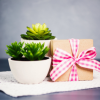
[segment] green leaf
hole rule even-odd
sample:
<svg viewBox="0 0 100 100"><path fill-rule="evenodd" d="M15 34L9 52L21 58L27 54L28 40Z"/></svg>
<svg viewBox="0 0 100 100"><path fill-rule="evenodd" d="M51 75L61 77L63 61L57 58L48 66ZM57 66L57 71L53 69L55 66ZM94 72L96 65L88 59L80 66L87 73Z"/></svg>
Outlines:
<svg viewBox="0 0 100 100"><path fill-rule="evenodd" d="M28 27L26 28L31 32L35 34L37 34L32 28Z"/></svg>
<svg viewBox="0 0 100 100"><path fill-rule="evenodd" d="M34 36L36 35L32 33L27 31L26 34L29 36Z"/></svg>
<svg viewBox="0 0 100 100"><path fill-rule="evenodd" d="M22 55L21 50L22 52L22 47L24 43L19 42L18 44L17 44L16 40L13 44L12 42L11 45L6 45L8 49L9 50L5 50L6 54L7 54L12 57L16 59L17 60L21 59Z"/></svg>
<svg viewBox="0 0 100 100"><path fill-rule="evenodd" d="M47 36L49 35L45 36L44 35L44 40L46 40L50 38L52 36Z"/></svg>

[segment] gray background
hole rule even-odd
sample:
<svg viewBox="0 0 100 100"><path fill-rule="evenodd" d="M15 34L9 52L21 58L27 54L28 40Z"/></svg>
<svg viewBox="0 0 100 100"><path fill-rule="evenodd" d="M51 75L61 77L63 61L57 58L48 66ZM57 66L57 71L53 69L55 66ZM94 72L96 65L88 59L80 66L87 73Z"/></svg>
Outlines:
<svg viewBox="0 0 100 100"><path fill-rule="evenodd" d="M31 27L31 25L37 23L42 23L40 24L46 23L53 35L54 35L59 39L80 38L78 39L93 39L94 41L94 45L96 48L97 53L97 57L95 58L100 58L100 0L0 0L0 58L8 58L9 56L5 53L6 45L10 45L12 41L13 42L15 41L19 42L21 37L20 38L20 34L24 34L26 31L27 30L26 27L27 26Z"/></svg>

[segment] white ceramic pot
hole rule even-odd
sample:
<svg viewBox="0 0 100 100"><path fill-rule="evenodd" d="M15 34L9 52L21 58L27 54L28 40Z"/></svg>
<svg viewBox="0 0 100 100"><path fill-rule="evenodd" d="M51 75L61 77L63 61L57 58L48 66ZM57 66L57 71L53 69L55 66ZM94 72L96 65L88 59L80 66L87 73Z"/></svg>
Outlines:
<svg viewBox="0 0 100 100"><path fill-rule="evenodd" d="M35 83L33 84L39 83L43 81L47 75L50 67L51 62L51 58L49 56L48 59L37 61L22 61L12 60L10 57L8 60L11 71L16 80L20 83L27 84L31 84Z"/></svg>
<svg viewBox="0 0 100 100"><path fill-rule="evenodd" d="M22 39L21 37L21 42L24 42L23 48L25 45L25 43L30 43L34 42L35 43L39 43L39 42L43 44L45 41L45 43L44 47L48 46L50 49L48 53L45 55L51 57L51 51L50 53L51 49L51 46L50 41L52 40L30 40ZM57 40L57 38L53 39L56 40Z"/></svg>

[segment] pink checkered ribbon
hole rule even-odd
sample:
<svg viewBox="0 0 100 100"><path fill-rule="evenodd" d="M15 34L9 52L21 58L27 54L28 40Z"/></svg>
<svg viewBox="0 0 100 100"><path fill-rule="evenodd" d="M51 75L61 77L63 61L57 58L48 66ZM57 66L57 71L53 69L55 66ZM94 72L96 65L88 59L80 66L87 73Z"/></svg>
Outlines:
<svg viewBox="0 0 100 100"><path fill-rule="evenodd" d="M77 64L81 67L95 70L100 71L100 62L97 61L92 58L95 58L96 56L96 52L95 47L91 47L91 48L81 52L77 58L77 56L79 44L79 40L77 39L71 39L69 40L70 42L71 47L73 55L72 57L68 52L61 50L63 49L56 48L53 58L53 62L52 63L53 67L54 67L50 73L50 76L53 81L54 81L58 78L63 74L72 66L71 72L69 77L69 81L78 81L78 79L79 81L76 67L76 63Z"/></svg>

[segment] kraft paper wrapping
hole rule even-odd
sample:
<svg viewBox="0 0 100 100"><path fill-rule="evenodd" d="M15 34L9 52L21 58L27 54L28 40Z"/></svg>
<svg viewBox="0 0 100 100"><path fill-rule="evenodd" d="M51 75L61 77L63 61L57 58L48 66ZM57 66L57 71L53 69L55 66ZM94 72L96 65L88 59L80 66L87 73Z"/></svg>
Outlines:
<svg viewBox="0 0 100 100"><path fill-rule="evenodd" d="M71 54L72 56L72 52L71 47L69 41L70 40L52 40L51 43L51 55L53 56L54 53L56 48L58 48L62 49L67 52ZM78 75L80 81L89 80L93 80L93 70L91 69L83 68L80 66L76 64L77 71ZM83 51L88 49L92 47L93 47L93 40L91 39L80 39L80 41L78 51L78 55L77 56ZM68 80L71 70L72 67L70 67L68 71L66 71L63 75L59 77L56 81L68 81ZM53 66L52 67L53 69Z"/></svg>

